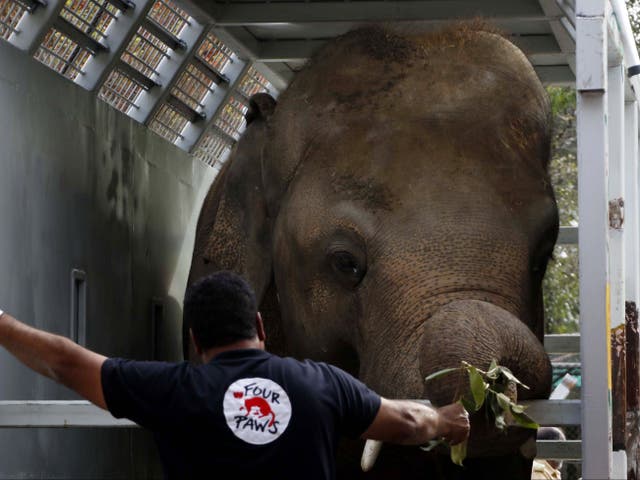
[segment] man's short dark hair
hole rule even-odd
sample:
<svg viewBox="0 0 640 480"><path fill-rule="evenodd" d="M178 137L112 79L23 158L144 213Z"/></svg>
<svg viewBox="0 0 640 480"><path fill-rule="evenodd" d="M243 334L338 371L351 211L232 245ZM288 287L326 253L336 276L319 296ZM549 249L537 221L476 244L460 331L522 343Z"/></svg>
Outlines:
<svg viewBox="0 0 640 480"><path fill-rule="evenodd" d="M252 289L242 277L231 272L217 272L199 280L188 288L185 295L184 308L184 319L191 326L196 341L203 350L232 343L241 340L254 338L257 333L256 326L256 317L257 309L255 295Z"/></svg>

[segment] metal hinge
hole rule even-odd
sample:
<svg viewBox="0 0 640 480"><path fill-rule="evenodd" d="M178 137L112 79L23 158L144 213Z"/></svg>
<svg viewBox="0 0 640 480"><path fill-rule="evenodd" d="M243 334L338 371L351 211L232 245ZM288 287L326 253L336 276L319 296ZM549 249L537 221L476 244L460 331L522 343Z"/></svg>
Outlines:
<svg viewBox="0 0 640 480"><path fill-rule="evenodd" d="M609 226L614 229L621 230L623 226L624 220L624 202L623 198L617 198L609 201Z"/></svg>

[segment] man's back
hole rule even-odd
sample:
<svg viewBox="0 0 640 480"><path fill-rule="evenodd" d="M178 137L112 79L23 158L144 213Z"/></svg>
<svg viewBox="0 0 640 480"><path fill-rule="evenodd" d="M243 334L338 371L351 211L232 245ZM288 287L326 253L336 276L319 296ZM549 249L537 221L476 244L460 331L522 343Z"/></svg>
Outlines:
<svg viewBox="0 0 640 480"><path fill-rule="evenodd" d="M103 389L109 410L117 417L125 416L154 431L167 474L172 478L192 478L215 477L246 478L254 474L262 474L263 478L299 478L302 471L307 479L334 478L335 446L340 435L357 437L367 429L377 414L381 398L365 386L340 370L322 363L304 362L278 357L261 350L228 350L217 356L209 364L196 366L186 363L176 365L156 362L136 362L114 359L106 361L102 370Z"/></svg>

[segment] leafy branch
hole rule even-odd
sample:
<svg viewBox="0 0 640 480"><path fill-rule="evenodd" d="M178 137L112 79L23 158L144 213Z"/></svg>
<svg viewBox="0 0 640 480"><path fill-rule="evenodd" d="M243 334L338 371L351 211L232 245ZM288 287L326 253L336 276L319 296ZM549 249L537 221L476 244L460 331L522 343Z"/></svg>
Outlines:
<svg viewBox="0 0 640 480"><path fill-rule="evenodd" d="M488 415L492 417L497 429L503 431L511 425L527 428L536 429L540 426L524 413L525 407L514 402L516 385L519 385L528 390L528 387L518 380L507 367L499 366L494 359L486 372L462 360L460 367L443 369L428 376L424 381L428 382L452 373L466 371L468 376L470 396L461 395L457 400L466 409L469 414L475 413L486 404L485 409ZM450 447L450 454L452 462L461 466L466 455L467 441ZM426 452L445 442L441 439L431 441L428 445L421 448Z"/></svg>

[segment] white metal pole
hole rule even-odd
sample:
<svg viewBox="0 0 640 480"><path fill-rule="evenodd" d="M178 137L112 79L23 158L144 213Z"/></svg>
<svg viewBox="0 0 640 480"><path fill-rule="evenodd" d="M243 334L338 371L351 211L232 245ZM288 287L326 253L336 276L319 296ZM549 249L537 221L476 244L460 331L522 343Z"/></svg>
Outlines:
<svg viewBox="0 0 640 480"><path fill-rule="evenodd" d="M640 274L639 251L640 244L639 221L638 215L640 214L638 191L638 104L636 100L625 103L625 224L625 261L626 265L625 278L626 299L637 304L640 299Z"/></svg>
<svg viewBox="0 0 640 480"><path fill-rule="evenodd" d="M622 65L617 65L608 68L608 84L607 88L608 106L608 114L607 118L609 149L609 199L615 214L616 206L624 203L625 193L624 148L625 144L624 133L624 83L625 79ZM612 329L623 326L625 322L625 272L624 225L620 219L620 224L610 228L609 233L609 260L611 287L611 299L610 312Z"/></svg>
<svg viewBox="0 0 640 480"><path fill-rule="evenodd" d="M625 74L622 64L619 64L608 68L608 113L609 171L609 248L609 260L611 291L610 313L611 321L611 336L620 339L624 339L625 323L625 253L624 246L625 230L622 221L622 207L625 198L624 123L624 96ZM625 444L625 437L618 432L612 432L613 436L612 478L621 479L626 478L627 464ZM615 405L626 413L626 392L619 392L620 397ZM626 415L619 417L614 417L619 421L626 422ZM626 374L625 363L618 365L623 370L622 374ZM617 429L625 426L616 424ZM627 387L625 383L618 387ZM619 215L616 219L611 216ZM612 357L615 352L611 351Z"/></svg>
<svg viewBox="0 0 640 480"><path fill-rule="evenodd" d="M608 264L608 180L607 101L607 40L605 10L605 0L576 0L577 119L579 226L580 298L580 318L582 373L582 472L584 480L603 480L611 478L612 466L611 427L611 392L609 327L610 323L609 301L610 295Z"/></svg>

